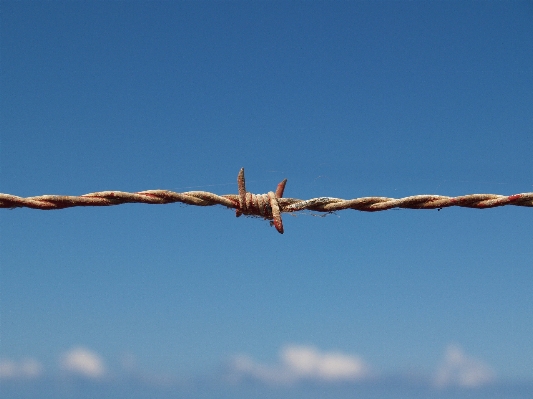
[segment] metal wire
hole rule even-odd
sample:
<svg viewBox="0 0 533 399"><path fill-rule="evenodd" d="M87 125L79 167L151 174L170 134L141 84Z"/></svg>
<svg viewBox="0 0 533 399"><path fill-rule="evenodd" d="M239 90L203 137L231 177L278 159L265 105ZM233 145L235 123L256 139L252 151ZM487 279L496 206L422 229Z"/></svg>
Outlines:
<svg viewBox="0 0 533 399"><path fill-rule="evenodd" d="M116 191L96 192L78 196L43 195L26 198L0 193L0 208L13 208L24 207L44 210L61 209L82 206L109 206L130 203L164 204L180 202L190 205L205 206L222 205L236 210L236 217L243 215L257 216L271 221L279 233L284 234L281 213L308 210L320 212L332 212L347 209L371 212L396 208L419 209L437 209L454 206L482 209L508 205L533 207L533 193L524 193L508 196L492 194L473 194L456 197L433 195L418 195L398 199L385 197L365 197L348 200L328 197L322 197L305 200L282 197L287 179L279 183L276 191L265 194L254 194L247 192L245 187L244 168L238 173L239 194L219 195L202 191L192 191L181 193L164 190L150 190L133 193Z"/></svg>

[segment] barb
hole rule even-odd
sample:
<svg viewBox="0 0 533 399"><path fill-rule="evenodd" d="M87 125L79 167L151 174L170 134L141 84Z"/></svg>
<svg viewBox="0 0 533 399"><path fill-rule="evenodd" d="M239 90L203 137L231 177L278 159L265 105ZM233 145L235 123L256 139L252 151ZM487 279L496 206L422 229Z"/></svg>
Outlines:
<svg viewBox="0 0 533 399"><path fill-rule="evenodd" d="M13 208L24 207L44 210L61 209L80 206L110 206L131 203L164 204L180 202L190 205L203 206L223 205L228 208L236 209L236 216L246 215L260 217L271 221L279 233L284 234L281 213L308 210L320 212L332 212L347 209L371 212L396 208L419 209L438 209L454 206L482 209L508 205L533 207L533 193L524 193L507 196L492 194L475 194L453 197L434 195L418 195L398 199L385 197L365 197L348 200L328 197L322 197L305 200L290 198L283 198L287 178L279 183L275 192L270 191L266 194L252 194L245 189L244 167L238 173L238 194L219 195L202 191L192 191L181 193L164 190L150 190L133 193L116 191L105 191L76 196L45 195L26 198L0 193L0 208Z"/></svg>

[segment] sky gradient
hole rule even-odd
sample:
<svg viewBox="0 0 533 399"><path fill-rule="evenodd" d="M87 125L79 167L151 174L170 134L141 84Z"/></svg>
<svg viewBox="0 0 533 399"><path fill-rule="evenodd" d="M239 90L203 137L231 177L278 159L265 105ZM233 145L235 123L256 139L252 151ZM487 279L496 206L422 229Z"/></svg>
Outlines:
<svg viewBox="0 0 533 399"><path fill-rule="evenodd" d="M156 189L236 194L236 173L244 166L248 190L258 194L274 190L279 181L288 178L285 196L305 199L323 196L349 198L368 196L400 197L420 194L461 195L475 193L513 194L533 191L533 10L532 2L24 2L0 2L0 192L21 196L49 194L77 195L104 190L138 191ZM533 212L530 208L399 210L372 213L344 211L322 217L311 212L283 216L286 234L280 235L262 219L240 217L224 207L131 204L118 206L42 211L28 209L0 210L0 390L12 398L327 398L531 398L533 394Z"/></svg>

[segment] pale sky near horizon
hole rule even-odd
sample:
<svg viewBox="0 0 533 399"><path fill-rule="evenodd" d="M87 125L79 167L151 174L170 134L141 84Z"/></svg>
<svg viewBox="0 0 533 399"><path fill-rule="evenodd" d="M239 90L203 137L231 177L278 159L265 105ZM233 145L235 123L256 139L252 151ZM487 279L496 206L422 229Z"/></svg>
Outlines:
<svg viewBox="0 0 533 399"><path fill-rule="evenodd" d="M383 196L396 198L416 194L460 195L474 193L514 194L533 191L533 8L529 1L503 2L56 2L0 2L0 192L22 196L49 194L76 195L105 190L203 190L221 194L237 193L236 175L244 166L248 190L260 194L274 189L279 181L288 178L285 196L298 198ZM264 220L241 217L222 207L129 204L113 207L77 208L54 211L0 209L0 388L12 398L189 398L349 398L529 398L533 393L533 266L533 209L507 206L493 209L394 210L371 213L344 211L322 217L313 213L284 214L285 235L280 235Z"/></svg>

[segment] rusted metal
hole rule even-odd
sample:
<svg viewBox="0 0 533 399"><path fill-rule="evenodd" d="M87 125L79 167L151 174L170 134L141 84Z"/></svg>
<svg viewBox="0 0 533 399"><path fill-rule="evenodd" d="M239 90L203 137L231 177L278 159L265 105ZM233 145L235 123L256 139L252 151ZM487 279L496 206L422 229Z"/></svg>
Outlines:
<svg viewBox="0 0 533 399"><path fill-rule="evenodd" d="M417 195L398 199L385 197L366 197L347 200L329 197L322 197L305 200L283 197L287 179L279 183L275 192L270 191L266 194L254 194L246 191L244 172L243 167L238 174L238 194L219 195L202 191L192 191L181 193L164 190L150 190L133 193L117 191L96 192L78 196L45 195L26 198L0 193L0 208L13 208L24 207L43 210L49 210L83 206L111 206L129 203L164 204L180 202L190 205L205 206L222 205L236 210L236 217L243 215L255 216L270 220L278 232L284 234L281 213L309 210L320 212L331 212L348 209L371 212L380 211L396 208L413 209L439 209L454 206L481 209L510 205L528 207L533 207L533 193L524 193L507 196L494 194L473 194L456 197L436 195Z"/></svg>

